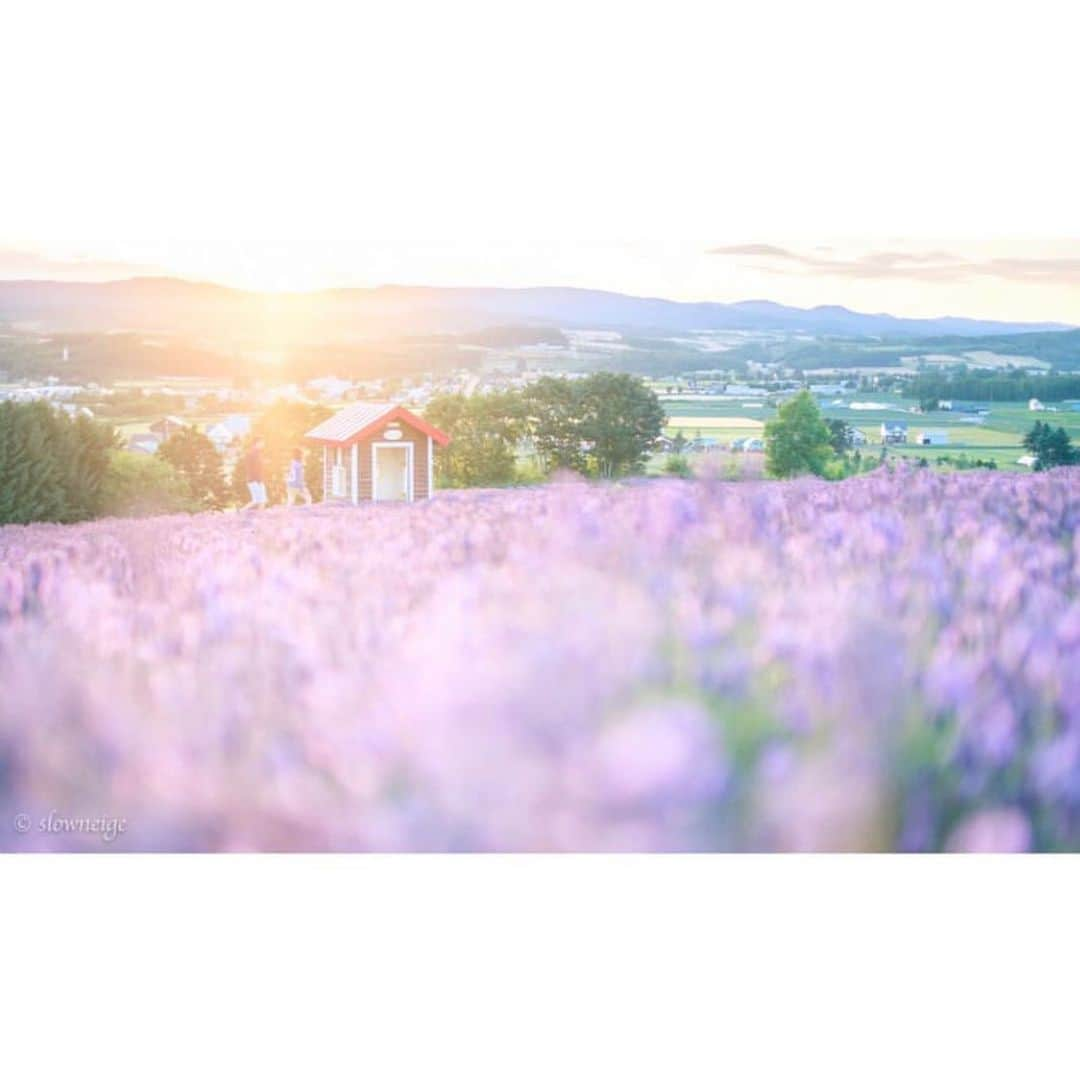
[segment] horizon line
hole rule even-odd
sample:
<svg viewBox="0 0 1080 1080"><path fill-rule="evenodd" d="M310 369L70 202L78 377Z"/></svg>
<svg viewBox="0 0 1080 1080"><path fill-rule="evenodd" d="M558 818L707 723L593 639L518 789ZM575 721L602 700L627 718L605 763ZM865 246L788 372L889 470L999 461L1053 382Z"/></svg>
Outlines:
<svg viewBox="0 0 1080 1080"><path fill-rule="evenodd" d="M657 302L682 306L711 306L727 308L763 304L788 311L809 313L833 310L856 316L893 319L905 322L928 322L953 321L977 323L997 323L1046 328L1059 331L1080 329L1080 325L1051 319L1035 320L948 314L911 316L897 315L887 311L867 312L834 303L802 307L761 297L733 301L713 300L680 300L669 297L620 292L616 290L572 285L443 285L385 282L375 285L342 285L305 289L256 289L203 278L191 278L178 274L133 274L129 276L103 279L66 279L51 277L0 277L0 289L5 285L109 286L147 282L169 282L216 289L253 296L303 297L335 292L373 292L383 289L447 291L474 291L524 292L555 291L600 294L647 302Z"/></svg>

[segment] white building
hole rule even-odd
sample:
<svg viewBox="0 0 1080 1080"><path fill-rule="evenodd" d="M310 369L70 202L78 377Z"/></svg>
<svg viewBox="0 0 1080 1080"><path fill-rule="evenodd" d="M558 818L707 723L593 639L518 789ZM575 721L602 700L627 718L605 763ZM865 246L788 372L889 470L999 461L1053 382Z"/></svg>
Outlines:
<svg viewBox="0 0 1080 1080"><path fill-rule="evenodd" d="M0 398L20 402L29 402L42 400L55 402L70 399L83 391L82 386L57 384L51 380L48 385L42 385L23 387L16 387L0 391Z"/></svg>
<svg viewBox="0 0 1080 1080"><path fill-rule="evenodd" d="M1028 407L1030 411L1045 411L1045 407L1039 399L1033 397L1029 400Z"/></svg>
<svg viewBox="0 0 1080 1080"><path fill-rule="evenodd" d="M151 432L133 434L128 438L127 451L134 453L140 453L148 455L154 455L161 444L160 438Z"/></svg>
<svg viewBox="0 0 1080 1080"><path fill-rule="evenodd" d="M210 427L206 432L207 436L214 444L220 454L235 442L247 436L251 429L251 417L240 414L232 414Z"/></svg>
<svg viewBox="0 0 1080 1080"><path fill-rule="evenodd" d="M322 397L337 400L342 398L347 391L351 389L353 385L351 381L330 376L309 380L306 385Z"/></svg>

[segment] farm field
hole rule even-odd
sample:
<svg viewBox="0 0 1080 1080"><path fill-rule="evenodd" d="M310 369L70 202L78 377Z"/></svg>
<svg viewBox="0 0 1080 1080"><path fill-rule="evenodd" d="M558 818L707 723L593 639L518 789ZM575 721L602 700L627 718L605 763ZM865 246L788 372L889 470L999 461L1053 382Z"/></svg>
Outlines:
<svg viewBox="0 0 1080 1080"><path fill-rule="evenodd" d="M1080 468L1033 475L931 472L898 466L842 482L735 483L661 480L447 493L425 503L0 528L0 819L106 811L127 823L112 850L739 850L1080 850ZM102 850L100 835L4 831L3 847Z"/></svg>
<svg viewBox="0 0 1080 1080"><path fill-rule="evenodd" d="M990 412L981 424L964 423L960 413L945 411L922 414L909 412L913 402L893 396L859 395L853 400L885 406L879 409L853 409L847 405L824 405L821 409L823 416L842 420L865 433L871 446L880 445L880 424L886 421L903 421L909 425L909 438L913 439L922 430L945 430L948 434L948 445L924 447L913 444L890 444L888 453L906 457L925 457L932 461L940 456L960 454L994 460L1000 468L1028 471L1016 461L1023 454L1022 439L1037 420L1064 427L1074 441L1080 441L1080 413L1065 409L1051 412L1031 412L1026 402L984 403ZM665 400L663 404L669 415L669 434L673 434L684 422L681 418L693 411L695 422L693 430L727 441L750 433L742 428L748 423L761 425L776 414L772 409L753 410L754 421L746 419L748 411L739 400L714 399L688 405L680 401ZM690 436L691 430L683 426L683 433Z"/></svg>
<svg viewBox="0 0 1080 1080"><path fill-rule="evenodd" d="M763 421L743 416L722 417L718 416L694 416L672 415L669 419L668 428L685 430L693 428L703 430L721 428L733 430L756 431L763 427Z"/></svg>
<svg viewBox="0 0 1080 1080"><path fill-rule="evenodd" d="M947 446L926 447L914 446L889 446L889 455L906 460L926 459L932 465L940 463L944 468L948 466L947 458L963 456L984 461L993 461L997 469L1024 473L1031 472L1030 467L1019 464L1019 459L1025 452L1022 448L1009 445L990 444L986 445L953 443Z"/></svg>
<svg viewBox="0 0 1080 1080"><path fill-rule="evenodd" d="M152 423L161 418L161 414L152 414L139 417L129 417L116 420L111 419L107 421L118 430L124 438L137 434L148 432ZM227 417L229 413L221 413L192 416L183 416L184 420L204 432L208 429Z"/></svg>
<svg viewBox="0 0 1080 1080"><path fill-rule="evenodd" d="M666 435L673 437L680 432L687 440L701 437L713 438L729 444L734 439L760 436L764 428L764 420L749 417L745 415L725 417L712 415L692 416L672 415L664 430Z"/></svg>

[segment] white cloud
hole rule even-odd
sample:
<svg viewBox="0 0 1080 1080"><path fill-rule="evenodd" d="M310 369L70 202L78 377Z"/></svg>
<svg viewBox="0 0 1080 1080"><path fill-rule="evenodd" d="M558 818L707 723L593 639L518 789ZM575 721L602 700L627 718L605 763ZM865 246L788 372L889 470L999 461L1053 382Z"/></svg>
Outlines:
<svg viewBox="0 0 1080 1080"><path fill-rule="evenodd" d="M1080 285L1080 243L1075 255L1003 255L987 258L977 258L940 250L925 252L874 250L849 255L835 254L832 247L817 247L807 251L794 250L766 243L724 245L709 249L708 253L751 265L754 269L779 275L806 274L865 280L903 280L927 283L956 282L981 278L990 278L1020 283Z"/></svg>

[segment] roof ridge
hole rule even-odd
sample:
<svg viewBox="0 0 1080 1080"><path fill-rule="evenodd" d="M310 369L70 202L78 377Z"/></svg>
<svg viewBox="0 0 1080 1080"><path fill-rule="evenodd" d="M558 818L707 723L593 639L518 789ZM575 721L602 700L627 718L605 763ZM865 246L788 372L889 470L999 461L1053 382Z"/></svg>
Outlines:
<svg viewBox="0 0 1080 1080"><path fill-rule="evenodd" d="M403 406L392 402L377 402L365 401L343 408L306 433L305 438L313 440L338 444L347 444L360 438L382 419L396 414L404 416L409 425L432 437L442 446L448 441L448 436Z"/></svg>

